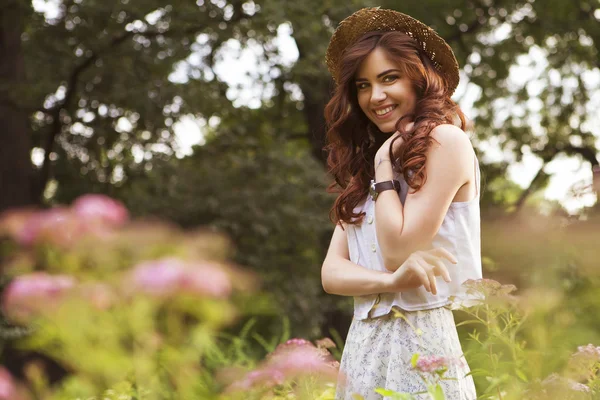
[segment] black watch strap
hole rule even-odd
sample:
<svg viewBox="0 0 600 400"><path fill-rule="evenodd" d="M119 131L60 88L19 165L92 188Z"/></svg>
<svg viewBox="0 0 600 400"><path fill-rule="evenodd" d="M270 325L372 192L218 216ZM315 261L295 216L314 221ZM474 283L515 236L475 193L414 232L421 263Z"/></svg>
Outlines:
<svg viewBox="0 0 600 400"><path fill-rule="evenodd" d="M400 187L400 182L397 180L392 180L381 182L375 183L372 179L370 189L370 193L373 200L376 200L379 194L380 193L387 190L394 190L399 193Z"/></svg>

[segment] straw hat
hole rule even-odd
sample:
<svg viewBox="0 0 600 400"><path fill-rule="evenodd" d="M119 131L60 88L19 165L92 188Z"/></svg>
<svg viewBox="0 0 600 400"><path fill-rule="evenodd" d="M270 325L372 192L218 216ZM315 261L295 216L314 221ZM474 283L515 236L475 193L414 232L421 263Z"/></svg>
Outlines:
<svg viewBox="0 0 600 400"><path fill-rule="evenodd" d="M418 41L422 49L428 56L439 73L444 77L448 84L451 94L457 88L459 80L459 70L458 63L451 48L433 29L419 21L405 14L393 10L376 8L363 8L343 20L335 31L330 41L326 54L326 64L336 83L339 83L339 64L346 47L355 44L364 33L375 31L398 31L404 33Z"/></svg>

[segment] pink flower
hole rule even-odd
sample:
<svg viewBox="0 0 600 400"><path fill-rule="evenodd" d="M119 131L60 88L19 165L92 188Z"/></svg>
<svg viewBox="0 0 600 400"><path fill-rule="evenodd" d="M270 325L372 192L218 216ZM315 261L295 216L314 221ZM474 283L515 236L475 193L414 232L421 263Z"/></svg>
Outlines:
<svg viewBox="0 0 600 400"><path fill-rule="evenodd" d="M69 210L63 207L56 207L46 210L44 210L33 213L22 225L20 231L17 232L16 239L18 243L25 246L29 246L44 241L61 245L69 245L82 234L82 228Z"/></svg>
<svg viewBox="0 0 600 400"><path fill-rule="evenodd" d="M337 375L338 367L337 362L333 360L330 353L325 349L316 347L311 343L303 339L290 339L285 343L278 346L273 353L268 356L267 361L268 366L284 373L286 377L291 378L297 375L308 373L315 373L325 378L333 378Z"/></svg>
<svg viewBox="0 0 600 400"><path fill-rule="evenodd" d="M166 258L160 260L144 262L133 269L132 280L134 290L160 297L167 297L181 293L210 297L227 297L231 291L231 283L229 277L217 264L205 263L188 263L175 258Z"/></svg>
<svg viewBox="0 0 600 400"><path fill-rule="evenodd" d="M227 390L245 390L260 386L264 388L268 388L302 376L309 375L321 380L336 381L340 364L332 358L330 353L325 349L316 347L310 342L303 339L294 338L278 346L255 371L250 372L241 380L231 385Z"/></svg>
<svg viewBox="0 0 600 400"><path fill-rule="evenodd" d="M235 382L227 388L227 392L243 390L248 390L259 386L265 388L269 388L284 383L285 379L284 375L280 371L266 368L268 369L259 369L248 373L242 380Z"/></svg>
<svg viewBox="0 0 600 400"><path fill-rule="evenodd" d="M87 283L80 286L79 291L84 299L88 300L92 305L94 307L99 310L107 310L114 304L116 295L115 294L111 287L106 284L102 283Z"/></svg>
<svg viewBox="0 0 600 400"><path fill-rule="evenodd" d="M160 260L144 262L135 267L132 274L132 282L135 290L160 297L165 296L169 296L177 292L185 278L186 271L184 263L180 260L173 258L166 258Z"/></svg>
<svg viewBox="0 0 600 400"><path fill-rule="evenodd" d="M87 194L76 199L72 205L73 210L75 214L87 221L99 221L110 225L114 225L118 226L124 224L129 219L129 215L128 211L123 204L107 196L98 194Z"/></svg>
<svg viewBox="0 0 600 400"><path fill-rule="evenodd" d="M12 280L3 293L3 309L8 316L20 321L25 321L31 316L37 313L53 307L63 298L64 294L68 291L75 285L75 281L73 277L66 275L52 275L42 272L38 272L30 274L19 276Z"/></svg>
<svg viewBox="0 0 600 400"><path fill-rule="evenodd" d="M6 235L12 237L17 238L19 234L23 229L26 223L36 212L34 209L23 208L19 209L13 209L0 213L0 235Z"/></svg>
<svg viewBox="0 0 600 400"><path fill-rule="evenodd" d="M573 354L569 360L568 367L566 372L569 378L580 380L594 375L596 367L600 361L600 348L590 344L587 345L578 347L578 351Z"/></svg>
<svg viewBox="0 0 600 400"><path fill-rule="evenodd" d="M578 346L578 351L573 355L576 356L583 356L591 358L600 361L600 346L594 346L593 344L589 344L585 346Z"/></svg>
<svg viewBox="0 0 600 400"><path fill-rule="evenodd" d="M12 400L16 398L17 392L13 377L11 375L4 367L0 366L0 400Z"/></svg>
<svg viewBox="0 0 600 400"><path fill-rule="evenodd" d="M504 285L494 280L490 279L478 279L476 280L470 279L461 284L470 292L475 292L484 294L486 297L491 296L505 296L511 293L516 290L516 286L512 285L513 284Z"/></svg>
<svg viewBox="0 0 600 400"><path fill-rule="evenodd" d="M448 369L451 365L461 365L462 361L459 359L444 357L433 355L428 355L426 356L422 356L417 359L414 369L424 373L430 373L430 374L443 372Z"/></svg>
<svg viewBox="0 0 600 400"><path fill-rule="evenodd" d="M551 391L555 395L564 391L570 392L574 391L576 392L589 393L591 389L587 385L580 383L572 379L562 377L555 373L553 373L546 378L542 383L542 385L547 391Z"/></svg>
<svg viewBox="0 0 600 400"><path fill-rule="evenodd" d="M312 345L312 343L304 339L300 338L294 338L287 340L285 343L285 345Z"/></svg>
<svg viewBox="0 0 600 400"><path fill-rule="evenodd" d="M228 275L218 264L206 263L194 264L187 270L182 283L182 289L193 294L207 295L211 297L219 298L228 297L232 290L232 285Z"/></svg>

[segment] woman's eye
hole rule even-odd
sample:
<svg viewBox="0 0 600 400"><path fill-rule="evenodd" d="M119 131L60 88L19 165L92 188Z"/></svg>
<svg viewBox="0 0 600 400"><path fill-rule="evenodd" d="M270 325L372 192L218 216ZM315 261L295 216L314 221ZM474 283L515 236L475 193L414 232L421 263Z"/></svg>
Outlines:
<svg viewBox="0 0 600 400"><path fill-rule="evenodd" d="M385 76L383 79L384 82L392 82L399 78L395 75L387 75L389 76Z"/></svg>
<svg viewBox="0 0 600 400"><path fill-rule="evenodd" d="M365 83L358 83L356 86L358 90L359 90L363 89L367 87L367 84Z"/></svg>

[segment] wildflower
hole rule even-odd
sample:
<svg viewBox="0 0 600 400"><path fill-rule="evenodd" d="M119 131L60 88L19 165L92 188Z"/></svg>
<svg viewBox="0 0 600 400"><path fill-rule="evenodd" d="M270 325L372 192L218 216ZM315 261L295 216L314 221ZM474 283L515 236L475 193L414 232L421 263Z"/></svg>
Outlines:
<svg viewBox="0 0 600 400"><path fill-rule="evenodd" d="M451 365L461 365L462 363L461 359L445 357L433 355L428 355L426 356L420 356L413 365L414 369L420 372L425 373L433 374L434 373L442 373L446 371Z"/></svg>
<svg viewBox="0 0 600 400"><path fill-rule="evenodd" d="M76 280L72 277L67 275L52 275L42 272L37 272L31 274L19 276L12 280L3 293L3 308L6 314L16 320L25 321L32 315L56 305L66 292L74 286Z"/></svg>
<svg viewBox="0 0 600 400"><path fill-rule="evenodd" d="M159 297L172 295L177 292L182 282L185 278L185 266L182 261L174 258L166 258L160 260L144 262L136 266L132 273L132 283L135 289L142 292Z"/></svg>
<svg viewBox="0 0 600 400"><path fill-rule="evenodd" d="M134 290L159 297L168 297L180 293L212 297L227 297L231 291L231 283L229 277L216 263L190 263L174 258L165 258L160 260L144 262L135 267L132 273L132 285Z"/></svg>
<svg viewBox="0 0 600 400"><path fill-rule="evenodd" d="M228 387L227 392L251 389L257 387L268 388L285 383L285 376L279 371L268 368L264 368L253 371L247 374L242 380L234 382L233 384Z"/></svg>
<svg viewBox="0 0 600 400"><path fill-rule="evenodd" d="M71 212L65 207L56 207L46 210L38 211L29 215L22 225L15 238L20 245L29 246L42 242L47 242L63 246L67 246L73 243L83 232L83 228L73 216Z"/></svg>
<svg viewBox="0 0 600 400"><path fill-rule="evenodd" d="M491 296L499 296L508 295L516 290L516 286L510 284L508 285L504 285L494 280L485 278L476 280L470 279L466 281L461 285L470 291L482 293L486 295L486 297Z"/></svg>
<svg viewBox="0 0 600 400"><path fill-rule="evenodd" d="M111 225L116 226L124 224L129 219L129 213L123 204L107 196L96 194L87 194L77 198L72 205L72 208L75 214L80 217L89 222L93 221L97 221Z"/></svg>
<svg viewBox="0 0 600 400"><path fill-rule="evenodd" d="M600 348L591 344L584 346L579 346L577 351L569 358L566 374L567 372L568 377L577 380L585 379L594 375L595 367L600 361Z"/></svg>
<svg viewBox="0 0 600 400"><path fill-rule="evenodd" d="M16 238L19 234L23 228L25 224L36 212L35 210L26 208L21 208L19 209L12 209L4 212L0 214L0 235L4 235Z"/></svg>
<svg viewBox="0 0 600 400"><path fill-rule="evenodd" d="M109 308L114 304L115 298L115 294L111 287L103 283L88 283L82 285L79 290L83 298L87 299L96 309L101 310L105 310Z"/></svg>
<svg viewBox="0 0 600 400"><path fill-rule="evenodd" d="M11 400L15 398L17 393L16 394L16 389L13 377L11 375L4 367L0 366L0 400Z"/></svg>
<svg viewBox="0 0 600 400"><path fill-rule="evenodd" d="M299 346L304 345L310 345L312 344L308 341L304 339L298 338L293 338L288 340L284 343L287 345L295 345Z"/></svg>
<svg viewBox="0 0 600 400"><path fill-rule="evenodd" d="M241 380L231 385L228 390L248 389L259 386L268 388L278 384L307 375L323 380L335 381L337 377L339 367L339 363L332 358L330 353L325 349L316 347L310 342L303 339L294 338L278 346L255 371L250 372Z"/></svg>
<svg viewBox="0 0 600 400"><path fill-rule="evenodd" d="M583 356L600 361L600 346L594 346L593 344L589 344L585 346L578 346L578 350L576 354L573 356Z"/></svg>
<svg viewBox="0 0 600 400"><path fill-rule="evenodd" d="M556 394L561 391L572 391L584 393L589 393L590 389L587 385L580 383L572 379L566 378L554 373L546 378L542 383L545 390Z"/></svg>
<svg viewBox="0 0 600 400"><path fill-rule="evenodd" d="M215 263L202 262L191 266L187 271L182 283L182 288L187 291L193 294L197 294L206 295L217 298L227 297L231 293L232 285L229 277L222 267Z"/></svg>
<svg viewBox="0 0 600 400"><path fill-rule="evenodd" d="M316 373L324 377L334 377L337 375L338 363L333 360L329 352L325 349L316 347L311 343L303 339L289 339L285 344L280 344L268 358L268 362L269 366L285 373L286 377L292 377L299 374L310 373Z"/></svg>

